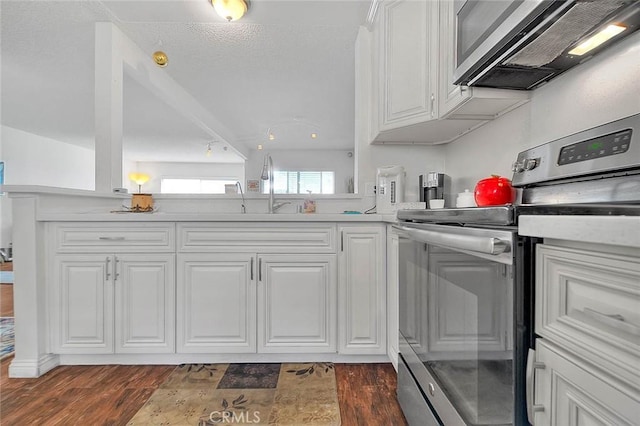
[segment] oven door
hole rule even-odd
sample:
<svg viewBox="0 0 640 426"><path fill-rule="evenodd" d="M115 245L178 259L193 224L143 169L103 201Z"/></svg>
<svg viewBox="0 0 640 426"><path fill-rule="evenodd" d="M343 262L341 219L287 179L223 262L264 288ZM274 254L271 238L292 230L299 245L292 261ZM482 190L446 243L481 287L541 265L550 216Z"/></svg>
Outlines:
<svg viewBox="0 0 640 426"><path fill-rule="evenodd" d="M524 392L523 372L524 358L515 354L516 328L515 299L522 297L515 278L514 263L518 242L515 231L473 228L432 224L408 223L395 227L400 242L399 299L401 355L436 415L444 425L494 425L527 424L516 420L521 414L515 403Z"/></svg>

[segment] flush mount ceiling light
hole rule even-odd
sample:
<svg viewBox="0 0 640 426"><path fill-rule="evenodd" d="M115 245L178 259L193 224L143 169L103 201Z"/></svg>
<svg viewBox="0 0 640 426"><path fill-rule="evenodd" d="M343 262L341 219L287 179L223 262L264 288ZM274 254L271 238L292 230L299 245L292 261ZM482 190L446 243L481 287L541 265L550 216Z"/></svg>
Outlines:
<svg viewBox="0 0 640 426"><path fill-rule="evenodd" d="M246 13L249 7L249 2L246 0L210 0L215 10L218 14L229 22L238 20Z"/></svg>
<svg viewBox="0 0 640 426"><path fill-rule="evenodd" d="M160 67L165 67L168 63L168 58L166 54L162 51L155 51L152 56L155 63Z"/></svg>
<svg viewBox="0 0 640 426"><path fill-rule="evenodd" d="M567 53L574 55L580 56L594 49L602 44L608 40L616 36L622 32L626 30L626 27L620 25L612 24L606 27L602 30L587 39L572 50Z"/></svg>
<svg viewBox="0 0 640 426"><path fill-rule="evenodd" d="M209 143L208 142L206 151L205 155L208 157L210 157L212 153L211 143Z"/></svg>
<svg viewBox="0 0 640 426"><path fill-rule="evenodd" d="M310 134L310 136L312 139L316 139L318 135L316 135L318 134L314 132Z"/></svg>

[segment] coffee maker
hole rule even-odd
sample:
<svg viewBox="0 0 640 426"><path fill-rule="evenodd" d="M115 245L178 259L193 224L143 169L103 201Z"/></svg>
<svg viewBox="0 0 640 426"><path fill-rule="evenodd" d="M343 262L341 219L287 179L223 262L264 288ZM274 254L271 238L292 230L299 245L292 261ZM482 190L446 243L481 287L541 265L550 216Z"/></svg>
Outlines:
<svg viewBox="0 0 640 426"><path fill-rule="evenodd" d="M429 201L435 199L444 199L449 187L449 177L443 173L434 172L430 172L419 176L419 185L420 201L426 203L426 207L429 208Z"/></svg>

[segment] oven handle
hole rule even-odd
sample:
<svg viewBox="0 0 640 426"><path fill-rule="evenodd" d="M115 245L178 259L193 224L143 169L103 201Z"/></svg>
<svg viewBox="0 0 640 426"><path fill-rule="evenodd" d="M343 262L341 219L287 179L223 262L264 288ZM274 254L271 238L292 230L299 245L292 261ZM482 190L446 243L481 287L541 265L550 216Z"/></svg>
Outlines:
<svg viewBox="0 0 640 426"><path fill-rule="evenodd" d="M511 247L511 242L497 238L472 236L453 234L442 232L415 229L396 225L392 225L393 228L405 234L412 240L425 243L438 245L454 249L463 250L493 255L498 255L510 251Z"/></svg>

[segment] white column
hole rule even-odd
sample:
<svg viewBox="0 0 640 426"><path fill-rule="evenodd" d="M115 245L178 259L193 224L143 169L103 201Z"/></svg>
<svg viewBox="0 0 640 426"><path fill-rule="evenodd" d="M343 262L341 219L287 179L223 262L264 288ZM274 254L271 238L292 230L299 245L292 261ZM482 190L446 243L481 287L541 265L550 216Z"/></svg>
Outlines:
<svg viewBox="0 0 640 426"><path fill-rule="evenodd" d="M43 222L36 221L37 199L35 195L12 195L12 200L14 216L13 227L14 269L14 308L16 321L15 326L15 356L9 367L9 377L38 377L58 364L58 357L47 353L47 315L45 283L46 278L45 265L42 254L44 238L43 233Z"/></svg>
<svg viewBox="0 0 640 426"><path fill-rule="evenodd" d="M111 23L105 22L96 23L95 32L95 166L96 174L95 189L99 192L112 192L113 188L122 187L122 149L123 127L123 69L122 44L123 36L119 29Z"/></svg>

